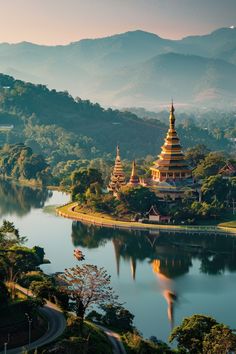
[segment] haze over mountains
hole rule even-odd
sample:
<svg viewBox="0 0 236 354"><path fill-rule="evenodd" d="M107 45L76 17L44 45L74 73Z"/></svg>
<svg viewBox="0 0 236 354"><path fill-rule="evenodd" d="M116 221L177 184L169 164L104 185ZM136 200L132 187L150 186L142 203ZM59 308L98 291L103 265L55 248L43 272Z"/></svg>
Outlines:
<svg viewBox="0 0 236 354"><path fill-rule="evenodd" d="M0 43L0 71L5 74L10 74L17 78L33 82L46 84L51 88L62 90L68 90L72 95L98 102L107 106L142 106L152 109L169 102L172 96L177 103L213 107L236 106L236 28L222 28L207 35L187 37L181 40L170 40L161 38L154 34L142 31L134 31L99 39L86 39L63 46L43 46L25 42L17 44Z"/></svg>

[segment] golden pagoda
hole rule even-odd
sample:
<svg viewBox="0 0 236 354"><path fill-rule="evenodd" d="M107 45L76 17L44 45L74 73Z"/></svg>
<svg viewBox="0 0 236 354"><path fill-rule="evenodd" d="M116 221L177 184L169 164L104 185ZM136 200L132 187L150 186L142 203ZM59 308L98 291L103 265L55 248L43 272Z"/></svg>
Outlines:
<svg viewBox="0 0 236 354"><path fill-rule="evenodd" d="M113 171L111 175L110 181L108 187L108 191L115 193L116 192L123 186L126 185L125 176L122 165L120 155L120 151L119 146L117 146L116 153L115 165Z"/></svg>
<svg viewBox="0 0 236 354"><path fill-rule="evenodd" d="M130 179L128 183L128 186L135 187L139 185L140 183L139 178L137 174L137 172L136 163L134 159L132 166L132 169Z"/></svg>
<svg viewBox="0 0 236 354"><path fill-rule="evenodd" d="M155 162L153 167L151 167L152 180L159 182L170 180L185 180L192 177L192 172L187 163L180 144L180 140L175 129L175 117L174 112L175 110L172 102L170 110L169 125L169 129L166 137L165 142L161 149L162 149L159 159Z"/></svg>

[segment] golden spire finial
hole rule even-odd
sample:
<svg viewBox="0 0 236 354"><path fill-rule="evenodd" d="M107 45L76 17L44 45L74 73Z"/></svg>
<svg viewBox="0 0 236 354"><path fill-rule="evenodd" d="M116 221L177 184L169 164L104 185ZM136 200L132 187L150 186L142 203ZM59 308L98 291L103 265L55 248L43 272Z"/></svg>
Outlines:
<svg viewBox="0 0 236 354"><path fill-rule="evenodd" d="M170 124L170 128L174 129L175 121L175 116L174 114L175 110L173 102L173 98L172 100L170 110L170 118L169 116Z"/></svg>
<svg viewBox="0 0 236 354"><path fill-rule="evenodd" d="M118 144L116 149L117 157L120 156L120 149Z"/></svg>
<svg viewBox="0 0 236 354"><path fill-rule="evenodd" d="M136 172L136 163L134 159L132 165L132 170L131 174L132 178L134 175L135 177L137 173Z"/></svg>

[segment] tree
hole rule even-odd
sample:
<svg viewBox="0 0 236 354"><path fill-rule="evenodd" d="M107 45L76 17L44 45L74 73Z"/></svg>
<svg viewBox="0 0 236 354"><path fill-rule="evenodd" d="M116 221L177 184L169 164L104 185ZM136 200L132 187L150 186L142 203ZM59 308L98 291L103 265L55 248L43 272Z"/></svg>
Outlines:
<svg viewBox="0 0 236 354"><path fill-rule="evenodd" d="M152 205L156 205L158 203L158 199L155 194L154 192L150 191L150 189L145 187L139 186L141 187L134 188L124 187L120 190L119 197L119 198L122 203L129 211L143 213L148 212Z"/></svg>
<svg viewBox="0 0 236 354"><path fill-rule="evenodd" d="M219 170L224 166L226 160L223 154L218 152L211 152L206 156L204 160L200 161L200 162L193 172L194 177L199 178L203 178L218 174Z"/></svg>
<svg viewBox="0 0 236 354"><path fill-rule="evenodd" d="M208 153L210 152L205 145L201 144L199 144L187 150L185 156L186 160L187 160L191 167L195 167L203 160L204 160Z"/></svg>
<svg viewBox="0 0 236 354"><path fill-rule="evenodd" d="M203 343L205 335L209 334L213 326L217 325L216 320L210 317L202 315L194 315L184 319L181 325L175 327L171 334L169 339L170 341L177 340L179 349L185 349L188 353L195 354L201 354L203 351Z"/></svg>
<svg viewBox="0 0 236 354"><path fill-rule="evenodd" d="M122 306L120 305L107 304L101 308L106 312L102 318L102 321L110 326L116 327L126 331L134 329L133 328L133 323L134 315Z"/></svg>
<svg viewBox="0 0 236 354"><path fill-rule="evenodd" d="M85 264L83 265L68 269L65 269L64 274L60 275L60 278L63 282L62 290L68 294L71 305L72 310L76 312L77 316L79 316L81 320L81 333L83 330L83 326L84 318L86 310L94 305L101 306L107 303L114 303L118 297L114 293L110 285L110 277L106 271L103 267L99 268L95 265Z"/></svg>
<svg viewBox="0 0 236 354"><path fill-rule="evenodd" d="M55 287L50 280L47 280L43 281L32 281L32 283L30 285L30 289L37 298L42 298L40 299L46 298L50 300L50 302L55 294L56 290L56 288Z"/></svg>
<svg viewBox="0 0 236 354"><path fill-rule="evenodd" d="M26 247L16 245L8 249L0 250L0 264L4 279L11 283L16 281L22 274L29 271L34 270L44 261L42 257L43 251L40 247L36 247L31 249Z"/></svg>
<svg viewBox="0 0 236 354"><path fill-rule="evenodd" d="M218 324L214 326L211 329L210 333L206 334L203 343L203 354L223 354L231 352L235 352L236 348L236 336L232 331L231 329L226 326L222 324Z"/></svg>
<svg viewBox="0 0 236 354"><path fill-rule="evenodd" d="M94 192L99 195L103 182L102 176L100 172L101 171L99 171L95 169L89 168L87 169L79 169L79 171L77 171L73 172L71 176L72 188L72 200L76 200L75 199L78 193L79 194L81 195L91 188L92 189L88 192Z"/></svg>
<svg viewBox="0 0 236 354"><path fill-rule="evenodd" d="M30 289L33 293L38 299L47 299L52 302L57 304L63 308L68 310L68 296L66 293L60 292L60 291L57 286L54 285L53 281L49 280L51 279L45 279L47 280L36 281L32 281L30 285Z"/></svg>
<svg viewBox="0 0 236 354"><path fill-rule="evenodd" d="M205 201L210 202L217 200L220 202L224 202L227 198L229 191L230 190L228 181L225 179L220 175L215 175L209 177L204 180L201 188L203 196Z"/></svg>

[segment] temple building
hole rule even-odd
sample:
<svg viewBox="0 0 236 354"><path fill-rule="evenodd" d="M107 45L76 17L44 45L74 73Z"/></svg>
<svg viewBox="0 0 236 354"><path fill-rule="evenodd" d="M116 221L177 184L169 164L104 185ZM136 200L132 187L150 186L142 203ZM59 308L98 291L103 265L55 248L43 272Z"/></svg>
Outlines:
<svg viewBox="0 0 236 354"><path fill-rule="evenodd" d="M236 176L236 164L232 162L228 161L227 162L221 169L220 169L218 173L224 177L222 178L230 178Z"/></svg>
<svg viewBox="0 0 236 354"><path fill-rule="evenodd" d="M192 172L187 163L180 144L180 141L175 128L175 117L174 112L175 110L172 102L170 110L169 125L169 129L166 137L165 142L161 149L162 149L159 159L155 162L153 167L151 167L152 180L160 182L170 180L185 180L192 177Z"/></svg>
<svg viewBox="0 0 236 354"><path fill-rule="evenodd" d="M126 185L126 181L125 176L122 165L120 155L120 151L119 146L117 146L116 153L115 165L113 171L111 175L110 181L108 187L108 191L115 193L123 186Z"/></svg>

